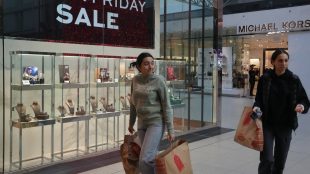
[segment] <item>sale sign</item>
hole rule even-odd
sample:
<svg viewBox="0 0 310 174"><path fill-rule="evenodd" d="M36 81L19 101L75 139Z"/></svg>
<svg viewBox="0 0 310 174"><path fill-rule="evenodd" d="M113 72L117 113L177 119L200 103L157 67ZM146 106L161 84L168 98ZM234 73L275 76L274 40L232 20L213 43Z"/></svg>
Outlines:
<svg viewBox="0 0 310 174"><path fill-rule="evenodd" d="M4 0L9 2L4 3L4 19L9 19L20 24L27 24L27 22L34 24L32 30L22 31L23 27L14 27L4 24L4 31L6 35L39 39L44 39L58 41L78 43L95 44L125 47L150 48L154 48L154 0L56 0L38 1L37 4L33 4L33 8L25 7L13 9L5 6L17 0ZM22 19L18 18L14 18L14 13L22 13L25 15ZM30 13L24 13L28 9L32 9ZM39 16L29 16L34 14L39 14ZM17 33L16 30L22 30Z"/></svg>

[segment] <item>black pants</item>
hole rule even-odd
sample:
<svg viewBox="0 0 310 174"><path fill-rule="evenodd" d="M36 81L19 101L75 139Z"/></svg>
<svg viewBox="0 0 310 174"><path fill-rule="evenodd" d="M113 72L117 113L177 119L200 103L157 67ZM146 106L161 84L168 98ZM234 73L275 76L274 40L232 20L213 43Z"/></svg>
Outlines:
<svg viewBox="0 0 310 174"><path fill-rule="evenodd" d="M292 129L287 127L273 127L266 125L265 124L263 128L264 140L264 148L262 152L260 154L260 163L258 169L258 174L282 174L284 169L289 149L292 136Z"/></svg>
<svg viewBox="0 0 310 174"><path fill-rule="evenodd" d="M250 95L253 96L254 96L253 92L255 84L255 80L253 81L249 81L250 85Z"/></svg>

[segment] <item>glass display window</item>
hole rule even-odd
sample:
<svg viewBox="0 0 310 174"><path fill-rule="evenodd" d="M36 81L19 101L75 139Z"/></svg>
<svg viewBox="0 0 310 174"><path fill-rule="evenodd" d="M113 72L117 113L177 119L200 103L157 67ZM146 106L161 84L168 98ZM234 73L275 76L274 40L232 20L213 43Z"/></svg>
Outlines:
<svg viewBox="0 0 310 174"><path fill-rule="evenodd" d="M55 136L58 137L55 141L55 154L56 159L62 159L77 156L88 152L89 142L88 136L89 134L89 121L91 118L89 107L89 94L90 72L89 68L90 66L90 55L72 54L63 53L61 54L57 54L55 58L55 67L54 65L55 73L55 113L57 122L59 122L56 127Z"/></svg>
<svg viewBox="0 0 310 174"><path fill-rule="evenodd" d="M53 133L55 121L54 106L54 75L54 53L15 51L10 53L11 68L10 93L10 105L11 109L10 114L10 131L10 146L9 165L12 170L19 169L30 165L46 163L53 161L53 155L54 151L53 146L54 140Z"/></svg>

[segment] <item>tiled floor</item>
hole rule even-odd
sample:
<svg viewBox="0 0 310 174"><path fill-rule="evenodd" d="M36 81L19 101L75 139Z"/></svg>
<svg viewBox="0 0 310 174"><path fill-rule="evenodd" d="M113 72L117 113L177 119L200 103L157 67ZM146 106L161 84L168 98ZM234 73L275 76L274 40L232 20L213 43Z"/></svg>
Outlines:
<svg viewBox="0 0 310 174"><path fill-rule="evenodd" d="M253 150L248 149L238 144L233 141L234 131L228 133L198 141L189 144L190 148L191 160L194 174L253 174L257 173L257 167L259 159L259 153ZM310 126L310 114L309 114L299 116L299 127L293 137L285 171L284 174L309 174L310 168ZM242 111L244 105L252 105L253 99L226 97L222 97L222 127L235 129ZM81 173L82 174L125 174L121 163L117 163L115 164L96 169Z"/></svg>

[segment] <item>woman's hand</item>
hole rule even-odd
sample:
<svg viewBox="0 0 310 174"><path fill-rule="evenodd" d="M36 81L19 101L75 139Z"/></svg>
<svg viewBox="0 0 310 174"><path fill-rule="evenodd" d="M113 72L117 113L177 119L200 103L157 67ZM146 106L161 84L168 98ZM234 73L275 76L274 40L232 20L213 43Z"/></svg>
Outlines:
<svg viewBox="0 0 310 174"><path fill-rule="evenodd" d="M295 106L295 111L298 113L302 113L304 110L304 106L301 104L297 104L296 108Z"/></svg>
<svg viewBox="0 0 310 174"><path fill-rule="evenodd" d="M128 130L132 135L135 131L136 130L132 127L134 126L129 126L128 129Z"/></svg>
<svg viewBox="0 0 310 174"><path fill-rule="evenodd" d="M167 137L168 141L172 142L172 140L173 142L175 138L174 134L172 134L168 133Z"/></svg>

